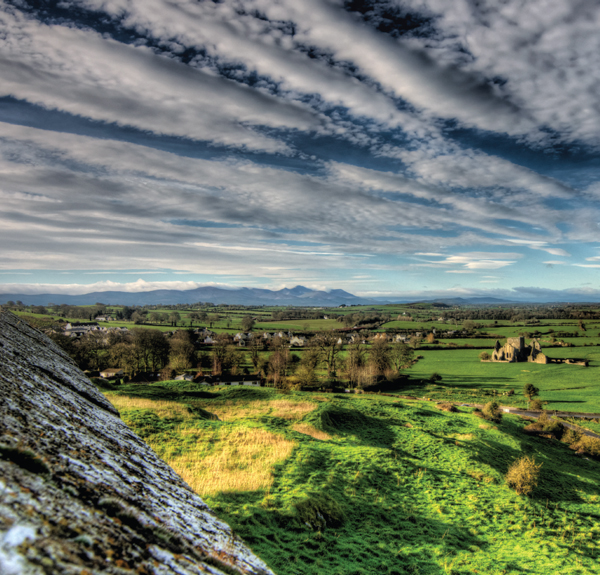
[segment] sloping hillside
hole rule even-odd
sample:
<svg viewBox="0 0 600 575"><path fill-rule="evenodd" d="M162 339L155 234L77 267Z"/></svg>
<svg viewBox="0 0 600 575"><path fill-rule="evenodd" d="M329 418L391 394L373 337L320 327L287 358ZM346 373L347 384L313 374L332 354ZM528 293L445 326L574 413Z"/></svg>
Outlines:
<svg viewBox="0 0 600 575"><path fill-rule="evenodd" d="M131 386L105 392L109 400L118 408L124 421L150 444L279 575L312 574L331 575L425 573L432 574L465 573L597 573L600 524L600 463L579 456L558 441L525 435L522 420L508 415L498 425L475 417L467 407L456 413L443 412L431 404L371 395L334 396L295 392L283 395L264 389L230 388L209 392L192 384L164 383L151 386ZM518 495L505 484L504 477L510 464L525 453L542 464L540 481L531 498Z"/></svg>

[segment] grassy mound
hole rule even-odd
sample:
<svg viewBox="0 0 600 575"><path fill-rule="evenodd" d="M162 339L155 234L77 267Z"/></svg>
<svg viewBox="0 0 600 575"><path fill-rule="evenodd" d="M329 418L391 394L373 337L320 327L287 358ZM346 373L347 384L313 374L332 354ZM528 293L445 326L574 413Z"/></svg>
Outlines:
<svg viewBox="0 0 600 575"><path fill-rule="evenodd" d="M107 393L131 428L143 437L279 575L456 574L595 574L600 553L600 463L578 455L564 443L524 433L525 422L507 413L499 426L482 421L465 408L456 413L442 411L425 402L397 402L392 398L356 395L342 401L332 396L296 392L283 397L269 390L232 388L213 394L213 399L192 399L182 392L176 402L124 397ZM541 472L530 496L519 495L506 484L505 477L512 464L525 455L534 459ZM204 419L188 409L187 404L220 414L221 421Z"/></svg>

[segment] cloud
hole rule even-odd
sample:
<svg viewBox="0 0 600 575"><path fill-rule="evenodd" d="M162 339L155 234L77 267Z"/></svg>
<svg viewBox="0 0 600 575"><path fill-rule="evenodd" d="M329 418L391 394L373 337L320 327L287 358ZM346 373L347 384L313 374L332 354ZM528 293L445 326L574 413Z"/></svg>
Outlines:
<svg viewBox="0 0 600 575"><path fill-rule="evenodd" d="M39 283L35 284L0 284L0 293L41 294L45 293L78 295L96 292L119 291L134 293L165 289L172 290L188 290L208 286L232 289L233 286L213 282L205 283L189 281L147 281L140 278L134 282L121 283L110 280L85 284L74 283L70 284Z"/></svg>
<svg viewBox="0 0 600 575"><path fill-rule="evenodd" d="M456 67L442 66L423 51L413 49L410 45L379 32L359 21L342 8L342 1L305 0L301 2L286 0L274 3L269 0L252 0L242 3L245 7L258 9L271 20L291 20L295 25L294 42L315 47L332 56L336 62L349 62L359 69L361 73L379 84L383 90L405 100L417 109L437 117L458 120L462 125L511 134L537 133L537 127L513 104L499 97L486 83L483 75L467 72Z"/></svg>
<svg viewBox="0 0 600 575"><path fill-rule="evenodd" d="M561 0L523 3L519 0L507 0L501 3L490 1L475 3L465 0L457 0L451 3L440 0L402 0L401 6L406 10L415 10L434 18L435 33L421 38L416 36L411 39L411 44L455 66L464 73L470 73L496 80L493 85L494 92L505 101L518 107L521 114L539 127L546 127L564 142L582 142L594 146L600 145L600 116L597 109L597 95L600 84L600 74L596 65L596 56L600 49L600 38L597 33L600 22L600 7L597 3L582 1L566 3Z"/></svg>
<svg viewBox="0 0 600 575"><path fill-rule="evenodd" d="M195 69L168 58L159 56L143 46L126 45L104 37L93 31L58 25L46 25L25 16L16 10L4 6L0 19L4 34L0 38L0 73L3 79L0 89L0 95L11 96L52 109L56 109L88 118L151 131L157 134L175 135L225 145L285 154L291 151L286 142L267 136L255 128L262 127L308 131L318 130L323 122L303 104L283 100L204 71Z"/></svg>

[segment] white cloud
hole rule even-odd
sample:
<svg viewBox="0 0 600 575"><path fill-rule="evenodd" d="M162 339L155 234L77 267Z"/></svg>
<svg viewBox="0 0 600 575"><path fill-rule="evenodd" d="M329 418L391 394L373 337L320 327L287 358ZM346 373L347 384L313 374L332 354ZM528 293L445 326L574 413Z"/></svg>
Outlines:
<svg viewBox="0 0 600 575"><path fill-rule="evenodd" d="M273 97L234 82L154 54L147 48L130 46L105 38L93 31L57 25L46 25L24 16L16 10L4 6L0 18L3 34L0 38L0 70L3 80L0 86L0 95L10 96L46 107L97 120L131 126L159 134L175 135L253 150L287 153L291 150L284 142L260 133L252 127L262 126L310 131L319 129L324 123L305 106Z"/></svg>
<svg viewBox="0 0 600 575"><path fill-rule="evenodd" d="M597 96L600 85L600 74L596 65L600 44L600 37L597 32L600 25L600 7L596 2L551 0L526 2L519 0L507 0L500 3L490 0L474 3L467 0L456 0L450 3L443 0L404 0L396 2L406 9L415 9L436 17L434 24L438 33L425 39L414 37L411 41L412 45L456 66L462 71L501 80L494 85L494 90L498 95L519 108L522 114L538 126L546 126L555 131L563 141L582 141L592 145L599 145L600 121L597 105Z"/></svg>
<svg viewBox="0 0 600 575"><path fill-rule="evenodd" d="M209 285L216 287L225 287L225 284L193 282L191 281L147 281L140 278L134 282L123 283L110 280L85 284L74 283L70 284L39 283L33 284L20 284L14 283L4 284L0 284L0 293L11 293L32 294L45 293L79 295L95 292L118 291L133 293L163 289L178 290L188 290Z"/></svg>

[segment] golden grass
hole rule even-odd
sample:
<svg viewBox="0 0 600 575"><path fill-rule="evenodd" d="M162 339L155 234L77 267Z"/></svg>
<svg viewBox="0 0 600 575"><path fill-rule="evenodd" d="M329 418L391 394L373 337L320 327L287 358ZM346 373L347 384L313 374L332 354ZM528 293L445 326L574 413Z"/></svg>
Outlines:
<svg viewBox="0 0 600 575"><path fill-rule="evenodd" d="M317 405L311 402L295 402L287 400L275 400L268 403L272 409L271 415L277 417L288 419L299 419L308 413L316 409Z"/></svg>
<svg viewBox="0 0 600 575"><path fill-rule="evenodd" d="M181 432L185 435L198 434L198 447L204 445L205 449L194 450L181 455L165 457L165 461L201 496L211 495L223 492L250 491L268 489L273 481L272 469L274 465L283 461L291 455L295 443L277 434L261 429L235 427L231 428L220 428L213 431L188 429Z"/></svg>
<svg viewBox="0 0 600 575"><path fill-rule="evenodd" d="M277 400L249 402L232 400L218 403L199 401L193 403L203 408L218 416L221 421L232 421L265 415L270 415L287 419L299 419L317 407L317 404L310 402L298 402L282 399Z"/></svg>
<svg viewBox="0 0 600 575"><path fill-rule="evenodd" d="M298 422L291 428L298 432L312 437L319 440L327 440L331 439L331 436L325 432L322 431L307 423Z"/></svg>
<svg viewBox="0 0 600 575"><path fill-rule="evenodd" d="M185 405L176 402L129 397L114 395L106 395L107 398L115 408L121 412L129 410L147 409L152 411L158 416L162 418L167 417L180 417L187 420L193 416Z"/></svg>

